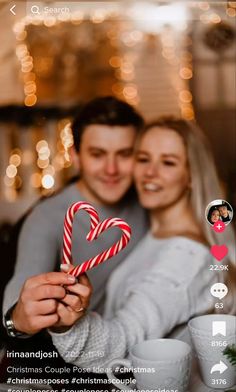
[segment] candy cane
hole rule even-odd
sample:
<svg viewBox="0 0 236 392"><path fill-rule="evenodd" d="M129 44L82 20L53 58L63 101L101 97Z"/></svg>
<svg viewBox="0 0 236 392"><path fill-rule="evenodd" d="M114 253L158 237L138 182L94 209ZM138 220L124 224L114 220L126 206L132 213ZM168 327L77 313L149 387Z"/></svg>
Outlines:
<svg viewBox="0 0 236 392"><path fill-rule="evenodd" d="M122 230L122 235L119 241L118 241L108 249L82 263L82 264L75 267L70 271L70 274L77 277L88 270L96 266L110 258L114 256L126 247L131 237L131 229L129 225L124 221L118 218L108 218L101 222L99 222L99 218L97 213L95 209L89 204L85 202L79 202L75 203L69 208L65 217L64 226L63 253L63 263L72 264L71 245L72 245L71 240L72 232L73 218L75 214L78 210L84 209L89 213L91 222L91 229L86 238L88 241L92 241L98 238L99 235L106 230L112 227L118 227Z"/></svg>
<svg viewBox="0 0 236 392"><path fill-rule="evenodd" d="M62 263L65 264L72 264L72 231L73 219L76 212L80 210L84 210L87 211L90 216L91 225L90 228L91 230L97 226L99 222L99 217L97 211L89 204L85 202L76 202L71 205L68 209L64 220L64 224L63 245L63 256Z"/></svg>

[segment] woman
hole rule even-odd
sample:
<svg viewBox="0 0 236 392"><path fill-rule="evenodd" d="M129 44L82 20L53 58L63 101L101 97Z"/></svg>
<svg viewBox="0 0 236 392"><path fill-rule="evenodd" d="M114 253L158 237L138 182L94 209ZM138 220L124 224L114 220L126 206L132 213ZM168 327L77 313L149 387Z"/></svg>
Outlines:
<svg viewBox="0 0 236 392"><path fill-rule="evenodd" d="M141 137L136 154L135 181L141 205L150 211L150 231L123 263L112 274L107 287L107 296L104 317L90 311L86 315L70 311L71 318L61 303L58 309L61 318L60 325L73 325L72 319L81 319L70 329L61 333L51 332L53 342L64 359L88 370L96 372L98 367L102 370L106 367L110 360L119 357L125 357L132 346L139 341L166 336L177 326L186 322L195 315L213 311L215 302L210 293L211 286L218 281L217 273L209 270L209 265L213 263L209 250L208 245L217 242L211 229L204 219L205 206L215 198L220 198L221 194L212 158L206 144L204 137L195 124L172 118L163 118L147 126ZM88 300L89 294L80 300L83 308Z"/></svg>
<svg viewBox="0 0 236 392"><path fill-rule="evenodd" d="M218 208L213 206L213 207L210 208L208 215L208 219L209 223L214 224L214 223L219 221L220 220L221 220L220 212L219 212Z"/></svg>

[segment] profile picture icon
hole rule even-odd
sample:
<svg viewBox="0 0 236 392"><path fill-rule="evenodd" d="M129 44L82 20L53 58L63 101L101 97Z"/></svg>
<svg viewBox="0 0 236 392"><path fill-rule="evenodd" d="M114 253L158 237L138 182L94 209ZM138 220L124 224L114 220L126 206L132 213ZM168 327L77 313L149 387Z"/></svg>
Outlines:
<svg viewBox="0 0 236 392"><path fill-rule="evenodd" d="M213 226L216 222L220 221L225 223L225 225L227 225L232 221L233 217L233 209L231 205L226 201L221 199L217 200L215 200L208 204L207 208L206 209L205 215L208 222L210 224Z"/></svg>

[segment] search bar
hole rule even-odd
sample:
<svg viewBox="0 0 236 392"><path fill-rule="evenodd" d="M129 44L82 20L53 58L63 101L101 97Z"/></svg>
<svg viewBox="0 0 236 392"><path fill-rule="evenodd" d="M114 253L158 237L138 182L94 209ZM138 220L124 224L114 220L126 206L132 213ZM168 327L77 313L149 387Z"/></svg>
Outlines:
<svg viewBox="0 0 236 392"><path fill-rule="evenodd" d="M26 14L29 16L43 16L41 17L49 16L53 16L55 17L61 15L65 15L70 16L74 13L81 11L85 16L90 14L91 11L100 9L109 13L116 12L120 7L121 3L117 2L78 2L54 2L50 3L28 1L26 4Z"/></svg>
<svg viewBox="0 0 236 392"><path fill-rule="evenodd" d="M27 15L31 15L32 16L36 15L47 16L45 15L52 16L56 16L62 14L69 14L73 10L65 3L59 2L61 3L56 3L46 4L42 2L27 2Z"/></svg>

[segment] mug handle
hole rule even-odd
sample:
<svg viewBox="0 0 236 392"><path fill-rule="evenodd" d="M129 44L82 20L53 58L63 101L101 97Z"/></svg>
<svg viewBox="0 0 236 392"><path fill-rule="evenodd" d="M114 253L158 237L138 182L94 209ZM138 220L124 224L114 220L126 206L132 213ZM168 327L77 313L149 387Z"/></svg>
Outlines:
<svg viewBox="0 0 236 392"><path fill-rule="evenodd" d="M130 391L135 392L135 391L115 376L112 369L115 366L124 366L127 368L131 368L132 366L130 361L125 359L113 359L108 365L108 367L106 373L109 380L113 385L123 391Z"/></svg>

